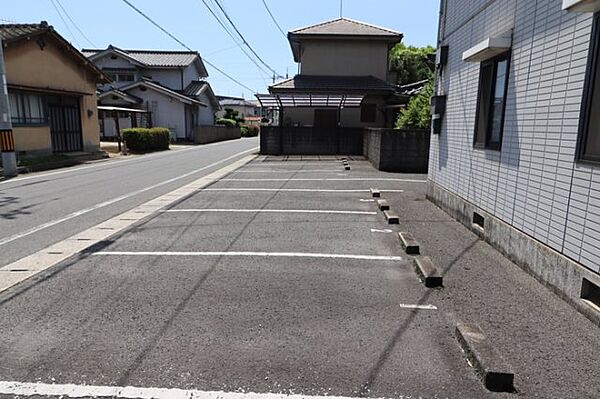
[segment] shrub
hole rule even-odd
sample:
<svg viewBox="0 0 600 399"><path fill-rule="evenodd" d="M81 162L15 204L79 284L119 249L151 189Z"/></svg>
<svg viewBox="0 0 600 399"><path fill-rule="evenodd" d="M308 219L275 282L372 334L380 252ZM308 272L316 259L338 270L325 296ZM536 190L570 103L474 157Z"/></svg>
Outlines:
<svg viewBox="0 0 600 399"><path fill-rule="evenodd" d="M401 110L396 121L396 128L401 129L429 129L431 125L430 103L433 92L433 84L429 81L423 88L419 94L411 99L405 109Z"/></svg>
<svg viewBox="0 0 600 399"><path fill-rule="evenodd" d="M165 150L169 150L170 138L170 129L157 127L152 129L142 128L134 128L122 130L122 136L129 150L135 152L147 152Z"/></svg>
<svg viewBox="0 0 600 399"><path fill-rule="evenodd" d="M252 125L242 125L241 127L242 133L242 137L255 137L259 135L260 129L258 126Z"/></svg>
<svg viewBox="0 0 600 399"><path fill-rule="evenodd" d="M216 125L231 126L237 126L237 121L233 120L234 119L218 118L215 123Z"/></svg>

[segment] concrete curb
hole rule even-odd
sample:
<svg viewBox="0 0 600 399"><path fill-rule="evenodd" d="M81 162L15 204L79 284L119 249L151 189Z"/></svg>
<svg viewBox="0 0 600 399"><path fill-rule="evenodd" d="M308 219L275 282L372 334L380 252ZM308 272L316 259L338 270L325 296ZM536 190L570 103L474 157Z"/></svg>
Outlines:
<svg viewBox="0 0 600 399"><path fill-rule="evenodd" d="M390 211L390 210L387 210L383 211L385 217L388 222L388 224L399 224L399 217L395 214Z"/></svg>
<svg viewBox="0 0 600 399"><path fill-rule="evenodd" d="M456 327L456 336L459 343L473 366L480 376L484 385L488 390L496 392L514 392L514 373L511 366L502 357L489 342L477 324L468 324L458 323Z"/></svg>
<svg viewBox="0 0 600 399"><path fill-rule="evenodd" d="M420 246L419 244L410 233L406 232L399 232L398 234L402 245L406 253L410 255L420 255Z"/></svg>
<svg viewBox="0 0 600 399"><path fill-rule="evenodd" d="M390 210L390 207L388 201L384 199L381 199L376 201L378 207L381 211L385 211Z"/></svg>
<svg viewBox="0 0 600 399"><path fill-rule="evenodd" d="M416 256L414 259L414 263L416 270L423 282L426 287L430 288L441 287L443 284L443 279L433 264L430 258L426 256Z"/></svg>
<svg viewBox="0 0 600 399"><path fill-rule="evenodd" d="M372 196L372 197L376 198L380 198L381 197L381 193L380 190L374 188L370 188L370 192Z"/></svg>

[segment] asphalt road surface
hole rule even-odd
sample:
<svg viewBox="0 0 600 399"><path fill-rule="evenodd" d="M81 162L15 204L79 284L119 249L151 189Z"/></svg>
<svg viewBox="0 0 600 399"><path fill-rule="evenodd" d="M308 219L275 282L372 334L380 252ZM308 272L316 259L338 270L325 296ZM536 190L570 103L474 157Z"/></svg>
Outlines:
<svg viewBox="0 0 600 399"><path fill-rule="evenodd" d="M13 179L0 181L0 266L8 264L109 218L211 172L257 149L258 139L252 138L224 142L181 150L162 152L129 159L105 161L100 163L21 176Z"/></svg>

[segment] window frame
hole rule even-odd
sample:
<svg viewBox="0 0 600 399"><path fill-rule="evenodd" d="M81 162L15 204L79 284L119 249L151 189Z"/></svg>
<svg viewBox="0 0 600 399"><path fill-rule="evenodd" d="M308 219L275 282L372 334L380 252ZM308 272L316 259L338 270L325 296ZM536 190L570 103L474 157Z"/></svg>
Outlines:
<svg viewBox="0 0 600 399"><path fill-rule="evenodd" d="M476 114L473 139L473 147L476 149L483 149L488 150L501 151L503 139L507 99L510 76L511 56L511 50L506 52L480 63ZM503 101L502 114L500 120L500 131L498 143L490 143L492 130L493 116L492 110L494 105L493 98L496 89L498 66L501 61L506 61L506 77L503 94ZM488 118L485 130L484 138L483 142L478 141L478 137L479 123L482 104L482 80L483 68L492 65L492 71L490 83L490 97L487 105L488 111Z"/></svg>
<svg viewBox="0 0 600 399"><path fill-rule="evenodd" d="M17 109L17 115L16 120L13 116L14 111L11 106L10 112L11 124L16 127L39 126L46 126L49 124L47 108L47 104L45 96L39 93L20 91L12 91L8 94L15 96L19 106ZM31 116L30 97L34 96L38 98L39 111L41 111L41 117L37 117L35 118ZM19 112L20 109L23 112Z"/></svg>
<svg viewBox="0 0 600 399"><path fill-rule="evenodd" d="M593 21L585 80L580 114L576 152L576 161L587 163L600 163L600 153L596 154L590 154L586 153L587 142L590 132L590 117L593 109L594 101L594 90L596 83L596 79L600 65L600 38L597 36L600 35L600 12L594 13Z"/></svg>

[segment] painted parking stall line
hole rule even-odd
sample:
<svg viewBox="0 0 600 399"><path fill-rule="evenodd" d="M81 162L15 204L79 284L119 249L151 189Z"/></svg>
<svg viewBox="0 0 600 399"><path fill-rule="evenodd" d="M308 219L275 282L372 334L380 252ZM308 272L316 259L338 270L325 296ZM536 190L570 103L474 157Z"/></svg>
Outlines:
<svg viewBox="0 0 600 399"><path fill-rule="evenodd" d="M140 387L126 386L127 387L66 384L56 384L34 383L7 381L0 381L0 394L20 396L54 396L75 398L94 397L105 397L135 399L304 399L352 399L348 397L332 396L314 396L298 394L238 392L208 391L189 389ZM396 398L405 399L409 398L401 395Z"/></svg>
<svg viewBox="0 0 600 399"><path fill-rule="evenodd" d="M221 180L224 182L259 182L263 181L270 182L279 182L283 181L287 182L298 181L303 181L307 182L312 181L335 181L339 182L344 181L370 181L368 182L377 181L402 182L409 183L426 183L426 180L409 179L395 178L227 178Z"/></svg>
<svg viewBox="0 0 600 399"><path fill-rule="evenodd" d="M377 212L365 211L339 210L319 210L283 209L201 209L172 209L161 211L163 213L268 213L291 214L334 214L357 215L377 215Z"/></svg>
<svg viewBox="0 0 600 399"><path fill-rule="evenodd" d="M369 193L371 190L359 189L323 189L301 188L290 189L284 188L213 188L204 189L203 191L212 191L216 192L220 191L225 192L229 191L236 192L287 192L310 193ZM403 193L405 190L399 190L391 189L389 190L381 190L382 192L393 193Z"/></svg>
<svg viewBox="0 0 600 399"><path fill-rule="evenodd" d="M137 252L131 251L102 251L93 253L94 256L111 256L134 257L228 257L250 257L301 258L339 259L365 260L380 261L402 261L403 257L397 256L367 255L361 254L342 254L320 253L305 253L283 252L254 252L250 251L238 252L233 251L229 252L215 252L211 251L203 252L158 251L141 251Z"/></svg>

